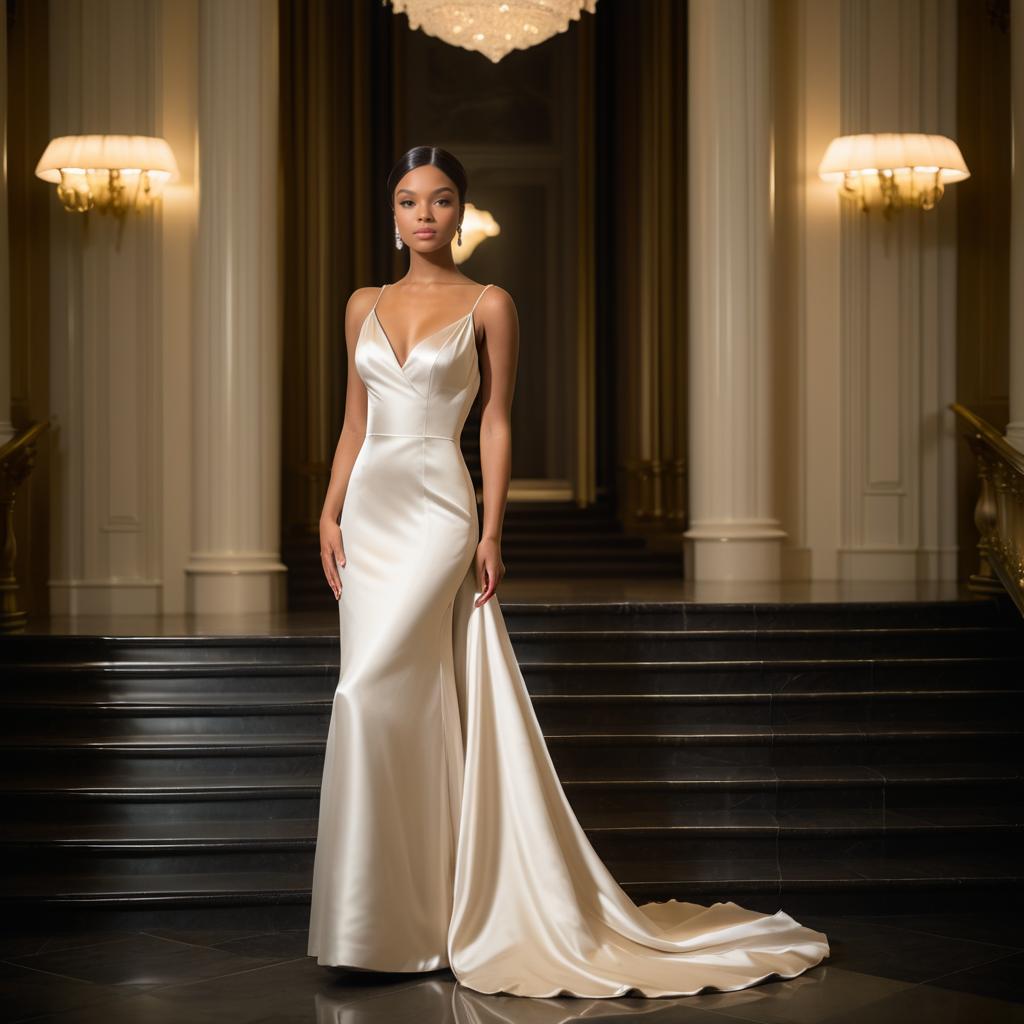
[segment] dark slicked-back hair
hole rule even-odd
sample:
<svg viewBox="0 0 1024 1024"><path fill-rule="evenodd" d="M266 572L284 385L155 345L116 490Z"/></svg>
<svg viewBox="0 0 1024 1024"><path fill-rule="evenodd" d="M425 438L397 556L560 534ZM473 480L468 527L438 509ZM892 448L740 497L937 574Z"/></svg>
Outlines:
<svg viewBox="0 0 1024 1024"><path fill-rule="evenodd" d="M389 207L393 209L395 191L401 179L411 170L417 167L428 164L436 166L451 179L457 189L460 207L464 206L467 187L467 175L461 162L447 150L436 146L417 146L408 150L397 162L389 174L387 181L387 195Z"/></svg>

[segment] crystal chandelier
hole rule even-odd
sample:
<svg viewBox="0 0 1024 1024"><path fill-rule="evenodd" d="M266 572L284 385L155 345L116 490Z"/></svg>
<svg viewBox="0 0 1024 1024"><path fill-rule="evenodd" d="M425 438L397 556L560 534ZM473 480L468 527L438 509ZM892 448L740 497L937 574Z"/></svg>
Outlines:
<svg viewBox="0 0 1024 1024"><path fill-rule="evenodd" d="M419 29L452 45L481 53L496 64L513 49L525 49L543 42L558 33L566 31L570 20L579 20L582 10L594 14L597 0L390 0L395 13L406 13L411 29Z"/></svg>

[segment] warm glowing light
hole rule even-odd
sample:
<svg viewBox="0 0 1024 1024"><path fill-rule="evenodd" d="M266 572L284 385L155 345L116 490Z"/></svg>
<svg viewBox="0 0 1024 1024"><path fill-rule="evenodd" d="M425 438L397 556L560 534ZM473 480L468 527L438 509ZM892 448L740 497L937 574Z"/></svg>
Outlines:
<svg viewBox="0 0 1024 1024"><path fill-rule="evenodd" d="M524 49L541 43L558 33L566 31L571 20L579 20L582 12L594 13L597 0L512 0L500 3L488 0L390 0L395 13L406 13L411 29L419 29L450 44L481 53L496 63L514 49Z"/></svg>
<svg viewBox="0 0 1024 1024"><path fill-rule="evenodd" d="M464 262L470 258L478 245L487 238L494 237L501 233L500 226L494 219L490 212L478 209L471 203L466 202L462 223L462 246L457 245L457 238L452 240L452 250L455 263L459 264Z"/></svg>
<svg viewBox="0 0 1024 1024"><path fill-rule="evenodd" d="M166 183L179 180L178 168L171 148L163 138L131 135L81 135L57 137L49 143L34 171L40 179L57 185L57 192L66 210L84 213L91 209L122 214L131 209L143 210L160 197Z"/></svg>
<svg viewBox="0 0 1024 1024"><path fill-rule="evenodd" d="M880 205L887 215L894 209L908 205L931 210L942 197L946 185L964 180L970 175L957 144L946 136L918 133L881 133L843 136L832 140L818 168L820 179L837 184L841 195L855 202L864 211Z"/></svg>

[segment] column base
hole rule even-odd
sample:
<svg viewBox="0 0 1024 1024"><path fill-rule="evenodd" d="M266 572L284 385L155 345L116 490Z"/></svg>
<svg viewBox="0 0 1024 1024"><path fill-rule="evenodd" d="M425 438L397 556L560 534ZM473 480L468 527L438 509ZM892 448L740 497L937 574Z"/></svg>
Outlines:
<svg viewBox="0 0 1024 1024"><path fill-rule="evenodd" d="M782 579L782 547L787 535L773 519L754 523L730 521L697 523L683 534L684 563L687 568L686 577L691 580L724 581L776 581Z"/></svg>
<svg viewBox="0 0 1024 1024"><path fill-rule="evenodd" d="M285 576L287 568L276 555L193 555L191 562L186 568L186 605L188 614L232 614L263 613L284 611L286 606Z"/></svg>
<svg viewBox="0 0 1024 1024"><path fill-rule="evenodd" d="M72 579L51 581L49 585L49 610L52 615L82 616L87 615L160 615L162 608L162 594L163 584L161 580L93 580Z"/></svg>

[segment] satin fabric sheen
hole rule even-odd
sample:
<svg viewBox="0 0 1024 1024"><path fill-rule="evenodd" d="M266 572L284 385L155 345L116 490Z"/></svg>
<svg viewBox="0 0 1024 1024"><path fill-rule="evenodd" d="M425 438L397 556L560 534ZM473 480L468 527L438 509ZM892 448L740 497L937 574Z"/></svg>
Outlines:
<svg viewBox="0 0 1024 1024"><path fill-rule="evenodd" d="M607 998L634 992L654 997L743 989L773 975L791 979L829 956L828 938L782 912L765 915L726 901L706 906L675 900L635 905L595 853L564 794L542 734L495 595L479 609L474 560L479 533L474 487L458 442L480 382L473 306L465 316L416 343L401 366L373 309L362 325L355 353L356 368L368 391L367 433L352 470L340 520L347 565L339 567L340 672L327 738L314 866L308 952L318 963L396 972L425 972L449 966L459 983L479 993Z"/></svg>

